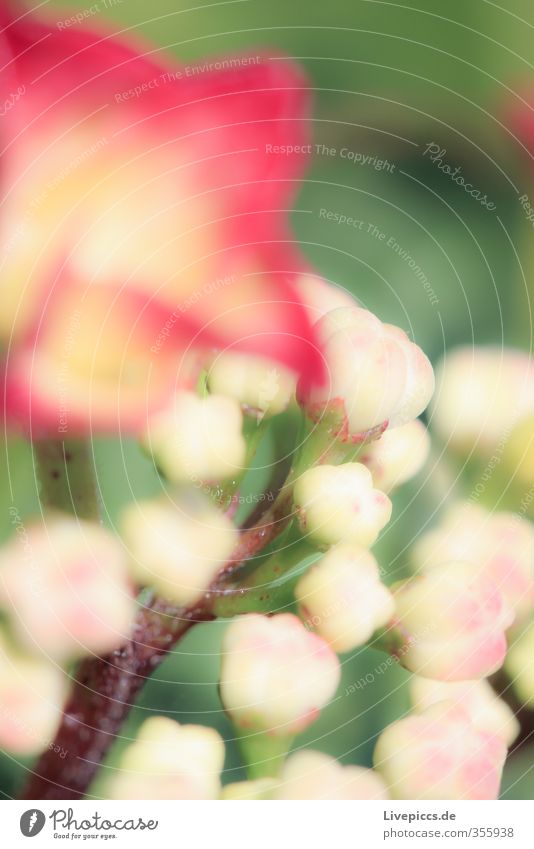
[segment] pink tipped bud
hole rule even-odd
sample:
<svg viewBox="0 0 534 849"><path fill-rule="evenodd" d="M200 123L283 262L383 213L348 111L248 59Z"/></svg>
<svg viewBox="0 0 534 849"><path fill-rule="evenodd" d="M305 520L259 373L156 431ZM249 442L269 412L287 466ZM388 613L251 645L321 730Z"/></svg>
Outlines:
<svg viewBox="0 0 534 849"><path fill-rule="evenodd" d="M141 582L154 587L166 598L180 605L190 604L202 595L231 554L237 539L237 532L230 520L195 490L184 492L174 504L163 500L141 501L129 505L123 513L121 525L123 539L129 551L133 566Z"/></svg>
<svg viewBox="0 0 534 849"><path fill-rule="evenodd" d="M515 612L516 620L523 620L530 615L534 602L534 528L529 521L509 512L490 512L478 505L462 502L449 509L438 528L424 535L417 541L412 550L413 561L418 569L423 570L448 560L463 560L477 565L488 581L492 582Z"/></svg>
<svg viewBox="0 0 534 849"><path fill-rule="evenodd" d="M39 650L57 660L65 660L88 653L102 654L117 648L128 639L135 612L135 604L124 551L117 538L97 524L54 512L45 515L45 520L31 524L0 551L0 587L3 582L3 596L10 610L19 639L33 651Z"/></svg>
<svg viewBox="0 0 534 849"><path fill-rule="evenodd" d="M367 642L377 628L385 625L394 613L394 603L392 595L381 582L378 565L372 554L359 546L341 544L329 550L299 581L294 592L299 604L300 614L306 625L328 641L337 652L349 651Z"/></svg>
<svg viewBox="0 0 534 849"><path fill-rule="evenodd" d="M214 395L201 398L191 392L183 392L178 395L172 408L155 415L151 420L143 438L144 447L153 455L157 465L169 480L176 482L218 481L242 472L246 451L246 444L242 434L242 414L239 406L233 399Z"/></svg>
<svg viewBox="0 0 534 849"><path fill-rule="evenodd" d="M383 800L388 798L388 792L384 782L377 772L357 766L344 766L328 755L310 750L302 750L291 755L286 762L280 778L276 794L277 799L290 800Z"/></svg>
<svg viewBox="0 0 534 849"><path fill-rule="evenodd" d="M448 702L434 705L419 715L413 715L392 724L380 735L374 753L374 765L385 781L393 799L416 800L476 800L497 798L502 770L506 754L506 746L500 738L476 729L463 710Z"/></svg>
<svg viewBox="0 0 534 849"><path fill-rule="evenodd" d="M211 728L193 725L180 725L173 720L162 717L154 717L145 721L141 727L137 740L127 748L120 761L120 769L111 781L109 787L109 794L112 799L151 799L204 800L216 799L220 791L220 775L224 760L224 744L219 734Z"/></svg>
<svg viewBox="0 0 534 849"><path fill-rule="evenodd" d="M512 710L495 692L485 679L456 682L445 682L414 676L410 683L411 700L415 711L419 713L424 711L432 705L444 701L452 702L464 709L476 729L496 736L502 739L509 748L519 733L519 724Z"/></svg>
<svg viewBox="0 0 534 849"><path fill-rule="evenodd" d="M0 638L0 748L23 756L34 755L46 748L54 737L62 716L63 706L68 691L68 678L61 668L41 659L27 656L13 650L6 641Z"/></svg>
<svg viewBox="0 0 534 849"><path fill-rule="evenodd" d="M420 420L416 419L407 424L387 430L378 439L367 444L363 453L359 456L359 460L371 471L374 483L382 491L388 493L415 476L420 471L427 459L430 449L430 438L427 430Z"/></svg>
<svg viewBox="0 0 534 849"><path fill-rule="evenodd" d="M495 586L484 578L476 567L460 562L449 562L428 570L424 573L394 586L395 610L393 636L397 635L401 647L397 652L401 663L410 670L426 677L442 680L461 680L487 677L503 664L506 652L505 631L513 620L513 615Z"/></svg>
<svg viewBox="0 0 534 849"><path fill-rule="evenodd" d="M360 463L347 463L341 466L319 465L307 470L299 477L294 488L294 501L303 531L319 544L330 545L340 542L348 542L367 547L375 542L379 533L390 519L392 507L390 500L385 494L373 488L372 476L368 469Z"/></svg>
<svg viewBox="0 0 534 849"><path fill-rule="evenodd" d="M322 639L306 630L300 621L291 614L280 614L271 618L257 614L249 614L233 621L226 632L223 643L220 690L222 701L234 724L242 730L266 731L275 736L287 737L303 730L317 718L320 711L334 695L340 678L340 666L336 655Z"/></svg>
<svg viewBox="0 0 534 849"><path fill-rule="evenodd" d="M427 358L400 328L384 324L370 312L359 308L339 308L325 315L318 323L316 328L326 362L327 378L323 385L308 387L298 386L298 399L307 414L313 421L319 422L325 417L334 434L345 441L362 441L369 432L402 425L417 417L427 406L434 388L434 378L432 368Z"/></svg>

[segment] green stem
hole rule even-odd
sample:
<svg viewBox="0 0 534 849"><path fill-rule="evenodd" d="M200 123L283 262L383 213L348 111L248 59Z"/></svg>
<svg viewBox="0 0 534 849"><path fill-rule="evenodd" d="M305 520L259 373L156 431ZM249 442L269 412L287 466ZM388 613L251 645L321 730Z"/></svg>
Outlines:
<svg viewBox="0 0 534 849"><path fill-rule="evenodd" d="M247 733L236 730L237 742L240 754L247 771L247 779L252 780L269 777L277 777L279 774L292 742L294 736L277 736L263 732L253 733Z"/></svg>
<svg viewBox="0 0 534 849"><path fill-rule="evenodd" d="M98 520L100 515L98 494L90 445L82 440L50 440L34 441L33 448L40 485L40 500L45 507L53 507L71 513L80 518Z"/></svg>

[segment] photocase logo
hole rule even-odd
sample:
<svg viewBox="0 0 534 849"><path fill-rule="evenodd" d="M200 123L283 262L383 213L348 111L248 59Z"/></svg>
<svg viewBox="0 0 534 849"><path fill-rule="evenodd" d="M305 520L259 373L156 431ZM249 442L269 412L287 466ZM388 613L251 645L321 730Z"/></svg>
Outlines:
<svg viewBox="0 0 534 849"><path fill-rule="evenodd" d="M30 809L23 813L20 819L20 829L23 835L27 837L32 837L40 833L44 826L46 819L45 815L41 810L35 809Z"/></svg>

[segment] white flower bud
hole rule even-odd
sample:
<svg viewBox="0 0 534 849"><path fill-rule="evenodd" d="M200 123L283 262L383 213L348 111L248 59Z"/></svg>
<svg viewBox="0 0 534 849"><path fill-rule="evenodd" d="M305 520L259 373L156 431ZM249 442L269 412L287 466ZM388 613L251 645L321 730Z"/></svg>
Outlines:
<svg viewBox="0 0 534 849"><path fill-rule="evenodd" d="M302 472L294 487L294 501L303 531L319 544L330 545L340 542L350 542L369 548L376 540L379 533L390 519L392 507L390 500L385 494L374 488L371 474L366 467L358 463L347 463L339 466L319 465Z"/></svg>
<svg viewBox="0 0 534 849"><path fill-rule="evenodd" d="M371 471L374 483L380 490L387 493L414 477L421 469L426 461L430 450L430 438L427 430L420 420L416 419L407 424L387 430L377 439L366 444L363 452L357 459Z"/></svg>
<svg viewBox="0 0 534 849"><path fill-rule="evenodd" d="M475 729L465 712L450 702L442 702L427 709L424 713L411 715L387 727L378 739L374 754L375 768L385 780L393 799L416 800L467 800L494 799L498 797L500 780L507 749L501 738Z"/></svg>
<svg viewBox="0 0 534 849"><path fill-rule="evenodd" d="M102 654L117 648L128 639L136 608L124 550L118 539L96 523L82 520L52 511L41 521L30 524L12 541L2 548L0 554L0 582L3 586L3 596L13 619L18 638L33 651L39 650L50 657L62 661L88 653Z"/></svg>
<svg viewBox="0 0 534 849"><path fill-rule="evenodd" d="M505 665L506 672L511 680L515 691L522 704L530 710L534 710L534 623L531 623L524 632L513 641L508 652Z"/></svg>
<svg viewBox="0 0 534 849"><path fill-rule="evenodd" d="M444 701L452 702L465 710L476 729L500 737L509 748L519 732L519 724L512 710L495 692L485 679L455 682L446 682L414 676L410 682L411 700L415 711L419 713L424 711L432 705Z"/></svg>
<svg viewBox="0 0 534 849"><path fill-rule="evenodd" d="M61 668L45 660L27 656L13 650L4 639L0 637L0 748L24 756L36 754L48 746L54 737L62 716L63 705L68 691L68 677Z"/></svg>
<svg viewBox="0 0 534 849"><path fill-rule="evenodd" d="M208 382L211 391L236 400L247 414L254 415L259 419L283 412L288 406L294 393L296 381L294 374L279 364L262 357L231 351L226 351L216 356L209 369Z"/></svg>
<svg viewBox="0 0 534 849"><path fill-rule="evenodd" d="M284 737L299 733L317 718L320 711L334 695L340 678L339 660L326 642L316 635L307 631L297 617L290 614L282 614L271 617L255 614L249 614L232 621L224 636L222 654L220 691L223 704L235 725L244 730L268 732L274 736Z"/></svg>
<svg viewBox="0 0 534 849"><path fill-rule="evenodd" d="M121 525L122 535L140 581L152 586L166 598L179 605L191 604L203 594L229 557L237 540L237 531L228 518L197 491L187 491L174 503L157 500L136 502L128 506L122 516Z"/></svg>
<svg viewBox="0 0 534 849"><path fill-rule="evenodd" d="M172 408L161 412L152 417L142 440L145 447L153 456L158 466L168 479L174 482L216 481L237 474L242 470L246 453L246 444L242 432L242 414L239 405L231 398L215 395L201 398L191 392L180 392Z"/></svg>
<svg viewBox="0 0 534 849"><path fill-rule="evenodd" d="M326 415L333 432L344 441L362 441L370 431L402 425L417 417L427 406L434 388L433 371L428 359L400 328L384 324L370 312L359 308L339 308L325 315L317 324L316 330L323 349L328 375L324 384L310 387L298 385L298 399L309 417L319 423Z"/></svg>
<svg viewBox="0 0 534 849"><path fill-rule="evenodd" d="M462 347L447 353L436 373L437 382L431 417L432 425L448 445L463 453L474 450L479 453L487 453L496 448L501 440L506 439L513 427L526 417L534 413L534 366L529 355L523 352L495 347Z"/></svg>
<svg viewBox="0 0 534 849"><path fill-rule="evenodd" d="M459 562L449 562L429 569L422 574L401 582L392 588L395 601L395 629L403 645L398 653L400 662L410 670L426 677L444 680L466 680L485 677L496 671L503 663L506 652L505 632L513 620L513 615L492 583L487 581L473 565Z"/></svg>
<svg viewBox="0 0 534 849"><path fill-rule="evenodd" d="M534 603L534 527L529 521L509 512L490 512L483 507L463 501L450 508L437 528L421 536L412 549L412 559L416 567L421 571L448 560L462 560L477 565L487 580L492 582L515 613L516 622L530 616Z"/></svg>
<svg viewBox="0 0 534 849"><path fill-rule="evenodd" d="M393 615L394 603L392 595L381 582L378 565L372 553L355 545L341 544L330 549L299 581L295 589L295 595L299 605L299 612L307 627L311 628L328 642L338 652L349 651L367 642L377 628L386 625Z"/></svg>
<svg viewBox="0 0 534 849"><path fill-rule="evenodd" d="M310 750L302 750L291 755L285 763L279 782L275 798L282 800L383 800L389 797L384 781L375 771L357 766L344 766L328 755Z"/></svg>
<svg viewBox="0 0 534 849"><path fill-rule="evenodd" d="M211 728L194 725L180 725L172 719L161 717L154 717L145 721L141 727L137 740L126 749L120 761L120 769L109 783L109 796L113 799L146 799L209 800L218 798L220 790L220 775L224 761L224 744L219 734Z"/></svg>

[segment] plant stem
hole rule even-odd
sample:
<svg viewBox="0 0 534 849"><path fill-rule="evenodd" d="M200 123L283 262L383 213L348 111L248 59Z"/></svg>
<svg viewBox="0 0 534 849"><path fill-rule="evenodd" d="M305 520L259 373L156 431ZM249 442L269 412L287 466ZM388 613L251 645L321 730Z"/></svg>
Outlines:
<svg viewBox="0 0 534 849"><path fill-rule="evenodd" d="M73 689L53 744L41 756L22 795L26 799L83 799L101 763L147 679L179 640L194 624L214 619L212 605L243 564L250 560L285 528L290 518L287 512L292 503L281 495L261 523L242 532L235 550L213 584L196 605L180 611L156 597L139 608L130 640L122 648L103 658L83 660L78 670ZM57 751L67 753L60 758Z"/></svg>
<svg viewBox="0 0 534 849"><path fill-rule="evenodd" d="M90 444L82 440L40 440L33 443L34 452L40 485L40 500L45 507L54 507L71 513L80 518L98 520L100 515L98 495Z"/></svg>

